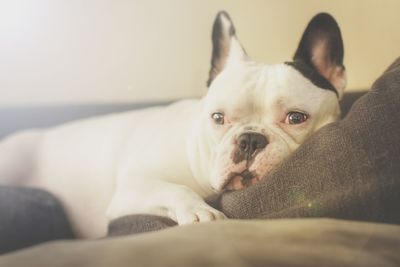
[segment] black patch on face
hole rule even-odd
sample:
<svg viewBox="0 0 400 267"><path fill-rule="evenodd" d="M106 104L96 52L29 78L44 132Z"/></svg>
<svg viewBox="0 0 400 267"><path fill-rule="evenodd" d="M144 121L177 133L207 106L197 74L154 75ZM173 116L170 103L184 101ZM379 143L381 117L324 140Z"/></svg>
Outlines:
<svg viewBox="0 0 400 267"><path fill-rule="evenodd" d="M224 187L229 184L232 180L234 178L238 176L242 177L241 178L241 181L242 185L246 187L251 185L251 182L252 180L255 176L255 174L254 174L247 169L241 173L237 173L235 172L230 174L226 184L226 185L222 187Z"/></svg>
<svg viewBox="0 0 400 267"><path fill-rule="evenodd" d="M244 179L245 182L246 181L251 181L252 178L253 180L254 175L249 170L245 170L245 171L241 173L241 176L243 177L242 184Z"/></svg>
<svg viewBox="0 0 400 267"><path fill-rule="evenodd" d="M233 163L237 164L246 159L246 154L239 149L240 148L235 148L235 150L234 150L232 159Z"/></svg>
<svg viewBox="0 0 400 267"><path fill-rule="evenodd" d="M285 62L285 64L294 68L301 73L304 77L308 79L316 86L322 89L333 91L339 98L339 94L335 87L323 76L317 71L313 65L309 65L305 63L301 60L296 60L292 62Z"/></svg>

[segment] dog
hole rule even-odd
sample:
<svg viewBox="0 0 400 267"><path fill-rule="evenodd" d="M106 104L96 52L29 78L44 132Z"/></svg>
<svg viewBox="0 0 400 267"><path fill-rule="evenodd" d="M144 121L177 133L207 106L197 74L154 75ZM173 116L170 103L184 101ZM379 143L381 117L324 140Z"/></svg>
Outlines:
<svg viewBox="0 0 400 267"><path fill-rule="evenodd" d="M346 84L346 76L343 64L343 43L339 27L333 17L325 13L318 14L309 23L301 39L292 61L274 65L261 64L250 60L238 39L230 16L224 10L216 15L212 33L212 57L208 83L208 93L200 100L183 100L164 107L156 107L86 119L43 130L32 130L15 134L0 142L0 183L42 188L54 194L62 204L77 236L87 238L93 238L105 236L109 221L122 216L142 213L168 216L181 225L191 223L224 219L224 214L205 203L204 198L219 192L242 189L268 178L268 174L312 134L322 127L338 119L340 114L339 102Z"/></svg>

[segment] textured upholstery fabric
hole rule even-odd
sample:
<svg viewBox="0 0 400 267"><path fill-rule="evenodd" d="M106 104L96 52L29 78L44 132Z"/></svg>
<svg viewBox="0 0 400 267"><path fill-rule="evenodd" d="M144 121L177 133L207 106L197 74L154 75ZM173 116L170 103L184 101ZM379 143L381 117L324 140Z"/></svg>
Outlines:
<svg viewBox="0 0 400 267"><path fill-rule="evenodd" d="M400 226L396 225L321 219L280 219L276 220L229 220L178 227L173 227L165 230L142 234L111 238L103 240L91 240L62 242L40 245L24 251L13 253L0 257L0 267L8 267L12 266L25 267L49 266L54 267L121 267L125 266L154 267L203 267L207 266L224 267L322 267L395 267L400 265Z"/></svg>
<svg viewBox="0 0 400 267"><path fill-rule="evenodd" d="M73 237L69 224L62 208L57 200L50 194L42 190L27 188L22 188L6 186L0 186L0 254L10 251L30 246L35 244L57 239L67 239Z"/></svg>

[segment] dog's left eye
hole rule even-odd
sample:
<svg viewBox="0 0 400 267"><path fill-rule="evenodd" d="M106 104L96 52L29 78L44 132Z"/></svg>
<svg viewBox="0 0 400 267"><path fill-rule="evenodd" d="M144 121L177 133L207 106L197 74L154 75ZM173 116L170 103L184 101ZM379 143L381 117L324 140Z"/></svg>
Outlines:
<svg viewBox="0 0 400 267"><path fill-rule="evenodd" d="M214 122L215 123L221 125L225 124L224 123L224 114L220 112L216 112L211 115L211 116Z"/></svg>
<svg viewBox="0 0 400 267"><path fill-rule="evenodd" d="M289 112L286 117L285 122L287 124L299 124L303 123L308 119L308 115L304 113L298 112Z"/></svg>

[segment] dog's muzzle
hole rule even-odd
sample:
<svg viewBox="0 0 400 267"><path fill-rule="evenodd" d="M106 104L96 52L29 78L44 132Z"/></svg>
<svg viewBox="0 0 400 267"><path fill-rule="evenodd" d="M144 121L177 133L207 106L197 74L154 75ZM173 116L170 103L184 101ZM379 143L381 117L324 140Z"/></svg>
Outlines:
<svg viewBox="0 0 400 267"><path fill-rule="evenodd" d="M236 164L244 160L250 161L250 160L254 158L259 151L263 149L267 146L268 142L267 138L263 135L258 133L249 132L247 133L243 133L243 134L239 136L237 143L237 147L235 150L233 157L233 162Z"/></svg>
<svg viewBox="0 0 400 267"><path fill-rule="evenodd" d="M259 181L261 177L258 177L254 171L253 172L249 171L249 168L252 164L257 154L261 151L266 148L269 142L266 136L262 134L253 132L245 132L238 137L236 141L236 146L234 150L232 159L234 164L238 164L245 161L245 165L243 165L243 169L229 174L228 178L222 188L225 190L237 190L246 187L255 183Z"/></svg>

